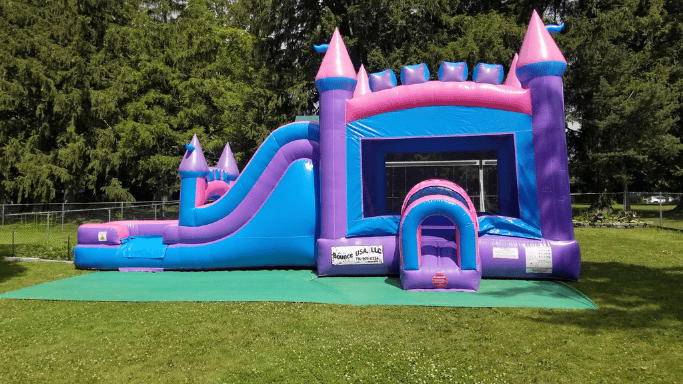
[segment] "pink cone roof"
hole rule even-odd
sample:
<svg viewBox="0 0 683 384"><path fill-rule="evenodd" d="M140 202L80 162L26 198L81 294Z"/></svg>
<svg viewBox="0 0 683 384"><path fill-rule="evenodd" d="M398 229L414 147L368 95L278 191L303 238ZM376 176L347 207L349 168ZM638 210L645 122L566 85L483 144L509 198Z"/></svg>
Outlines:
<svg viewBox="0 0 683 384"><path fill-rule="evenodd" d="M522 88L521 84L519 80L516 75L517 64L518 60L518 55L516 52L511 63L509 71L505 82L504 85L510 86L518 88Z"/></svg>
<svg viewBox="0 0 683 384"><path fill-rule="evenodd" d="M546 28L538 13L534 10L525 36L519 54L519 58L517 64L517 69L534 63L554 61L566 63L565 59L552 37Z"/></svg>
<svg viewBox="0 0 683 384"><path fill-rule="evenodd" d="M344 43L337 28L335 30L315 80L334 77L343 77L352 79L356 79L356 73Z"/></svg>
<svg viewBox="0 0 683 384"><path fill-rule="evenodd" d="M353 97L357 97L371 92L369 85L369 81L367 73L362 63L356 78L357 82L353 96Z"/></svg>

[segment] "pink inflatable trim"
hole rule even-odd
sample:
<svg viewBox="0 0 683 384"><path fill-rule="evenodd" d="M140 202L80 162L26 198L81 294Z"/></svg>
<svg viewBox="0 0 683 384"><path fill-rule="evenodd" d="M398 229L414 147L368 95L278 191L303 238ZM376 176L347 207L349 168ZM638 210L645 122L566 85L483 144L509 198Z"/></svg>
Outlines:
<svg viewBox="0 0 683 384"><path fill-rule="evenodd" d="M115 232L118 238L116 240L112 239L107 236L107 244L121 244L121 240L129 237L130 233L128 228L125 223L119 222L109 222L107 223L90 223L82 224L79 228L79 235L80 237L82 232L83 234L88 233L87 229L95 231L101 231L111 233L109 230ZM97 245L97 238L92 243ZM86 240L86 239L83 239L82 243L86 243ZM79 243L81 240L79 237ZM88 241L93 239L87 239Z"/></svg>
<svg viewBox="0 0 683 384"><path fill-rule="evenodd" d="M221 180L215 180L210 182L209 182L206 188L204 195L204 203L213 196L218 196L222 197L224 195L229 191L230 187L227 183Z"/></svg>
<svg viewBox="0 0 683 384"><path fill-rule="evenodd" d="M516 52L511 63L509 72L508 73L505 83L504 82L505 85L517 88L522 88L522 86L519 80L516 75L517 64L518 60L518 55Z"/></svg>
<svg viewBox="0 0 683 384"><path fill-rule="evenodd" d="M406 205L412 195L422 189L433 186L449 188L461 195L468 203L469 207L464 207L469 212L477 232L479 231L477 215L473 202L465 190L457 184L447 180L439 179L429 179L421 182L412 187L410 191L407 194L401 210L402 214L406 209Z"/></svg>
<svg viewBox="0 0 683 384"><path fill-rule="evenodd" d="M434 198L434 196L425 196L413 202L410 206L406 206L412 195L425 188L435 186L448 188L460 194L467 202L468 206L466 208L460 201L448 196L439 196L439 198L450 201L464 208L469 214L475 227L475 233L479 233L479 225L476 210L471 199L465 190L457 184L447 180L439 179L429 179L421 182L412 187L404 200L401 211L401 215L404 216L415 206L424 201ZM457 259L458 265L461 265L460 252L460 234L456 225L456 244L458 244L457 255ZM416 234L418 244L421 244L421 226L419 226ZM418 267L421 268L421 250L418 246ZM480 262L479 250L477 246L476 255L476 260L478 266ZM403 264L403 257L402 246L399 242L399 247L401 259L401 264ZM398 233L402 232L402 222Z"/></svg>
<svg viewBox="0 0 683 384"><path fill-rule="evenodd" d="M394 87L394 88L367 94L346 101L346 123L371 116L394 111L412 108L432 106L463 106L478 107L511 111L532 115L531 100L529 90L502 85L483 84L471 82L449 82L432 81L425 83Z"/></svg>
<svg viewBox="0 0 683 384"><path fill-rule="evenodd" d="M347 50L338 30L339 29L335 29L327 51L324 57L319 70L316 76L315 80L334 77L344 77L352 79L356 79L356 72L349 56Z"/></svg>
<svg viewBox="0 0 683 384"><path fill-rule="evenodd" d="M197 177L196 182L195 206L196 207L198 207L203 206L206 200L205 197L205 193L207 185L207 182L205 178L198 178Z"/></svg>
<svg viewBox="0 0 683 384"><path fill-rule="evenodd" d="M356 78L357 82L356 88L355 88L353 96L355 98L372 92L369 87L369 81L367 73L362 63Z"/></svg>
<svg viewBox="0 0 683 384"><path fill-rule="evenodd" d="M163 224L170 225L177 224L179 220L121 220L119 221L114 221L104 224L113 224L129 226L138 225L136 226L155 225L159 225Z"/></svg>
<svg viewBox="0 0 683 384"><path fill-rule="evenodd" d="M420 245L422 242L421 225L418 226L416 235L418 247L417 246L418 268L422 269L421 256L421 249ZM402 216L406 216L410 212L413 207L417 206L421 203L435 198L434 196L425 196L413 202L406 210L402 210ZM458 267L462 265L461 260L460 233L456 225L455 229L455 236L457 247L456 254ZM438 196L439 199L445 200L457 205L468 211L470 210L466 207L459 201L449 196ZM399 249L401 265L403 265L403 246L401 242L399 242ZM476 262L478 266L480 264L479 251L477 246L476 255ZM475 217L472 222L475 223L475 233L478 233L478 225L475 213ZM471 203L469 196L465 193L457 192L467 199L468 203ZM403 224L402 222L399 228L399 233L402 233ZM435 185L444 186L439 184Z"/></svg>

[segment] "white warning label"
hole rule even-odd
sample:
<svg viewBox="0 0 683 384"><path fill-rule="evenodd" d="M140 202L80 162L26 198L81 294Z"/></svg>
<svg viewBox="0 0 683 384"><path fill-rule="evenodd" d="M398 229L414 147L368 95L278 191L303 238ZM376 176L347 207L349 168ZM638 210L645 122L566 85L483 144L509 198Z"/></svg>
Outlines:
<svg viewBox="0 0 683 384"><path fill-rule="evenodd" d="M101 242L107 241L107 232L105 231L100 231L102 232L98 232L98 240Z"/></svg>
<svg viewBox="0 0 683 384"><path fill-rule="evenodd" d="M517 247L512 248L508 247L493 247L493 258L504 259L518 259L519 257L519 252Z"/></svg>
<svg viewBox="0 0 683 384"><path fill-rule="evenodd" d="M552 249L548 246L525 246L526 258L526 273L543 273L548 274L552 273Z"/></svg>
<svg viewBox="0 0 683 384"><path fill-rule="evenodd" d="M383 264L383 245L373 245L371 246L351 246L331 247L331 253L332 265L354 265L377 264Z"/></svg>

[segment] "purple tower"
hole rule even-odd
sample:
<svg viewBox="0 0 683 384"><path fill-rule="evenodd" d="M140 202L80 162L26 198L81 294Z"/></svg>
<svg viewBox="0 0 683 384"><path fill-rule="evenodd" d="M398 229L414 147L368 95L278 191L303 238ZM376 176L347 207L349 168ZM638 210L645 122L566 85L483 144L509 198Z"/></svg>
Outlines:
<svg viewBox="0 0 683 384"><path fill-rule="evenodd" d="M346 186L346 137L345 112L346 100L352 97L356 84L356 73L343 41L336 28L317 75L315 83L320 95L320 178L321 200L321 229L320 238L325 239L339 239L345 237L347 230L346 203L347 205Z"/></svg>
<svg viewBox="0 0 683 384"><path fill-rule="evenodd" d="M574 240L572 221L565 129L565 120L562 77L567 65L564 57L547 30L537 12L534 11L521 47L516 67L516 74L523 87L530 90L533 111L532 120L533 140L535 152L535 162L541 230L543 238L551 240Z"/></svg>
<svg viewBox="0 0 683 384"><path fill-rule="evenodd" d="M180 211L179 216L179 225L186 226L195 226L194 211L195 208L203 204L204 193L206 186L206 178L210 171L201 148L198 138L195 134L190 143L185 146L187 150L179 167L179 172L181 179Z"/></svg>

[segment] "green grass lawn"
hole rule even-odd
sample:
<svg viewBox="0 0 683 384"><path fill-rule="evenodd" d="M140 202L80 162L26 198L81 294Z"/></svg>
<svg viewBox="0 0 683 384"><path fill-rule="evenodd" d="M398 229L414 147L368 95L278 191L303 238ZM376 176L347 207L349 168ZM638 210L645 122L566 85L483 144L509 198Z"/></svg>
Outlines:
<svg viewBox="0 0 683 384"><path fill-rule="evenodd" d="M57 224L50 226L49 233L45 222L40 223L35 222L31 223L5 225L0 228L0 256L35 257L57 260L73 260L73 248L77 242L77 233L78 225L74 223ZM652 222L654 226L659 226L659 205L653 204L644 204L640 205L632 205L632 209L637 212L639 221ZM663 226L683 229L683 212L673 211L674 205L663 205ZM572 204L573 214L576 220L589 208L589 204ZM613 208L618 212L624 207L616 203ZM14 241L11 239L14 234Z"/></svg>
<svg viewBox="0 0 683 384"><path fill-rule="evenodd" d="M72 260L73 256L72 251L77 242L77 231L78 225L74 224L56 225L50 227L48 233L48 228L44 224L40 225L30 224L14 224L3 226L0 230L0 256L31 257L36 257L57 260Z"/></svg>
<svg viewBox="0 0 683 384"><path fill-rule="evenodd" d="M582 279L572 285L587 295L600 307L600 311L582 310L359 306L292 303L118 303L39 301L0 299L0 383L53 382L186 382L209 383L262 382L372 382L517 383L522 382L565 383L683 382L683 234L655 229L577 229L576 234L583 251ZM54 263L0 262L0 293L82 273L69 265Z"/></svg>

